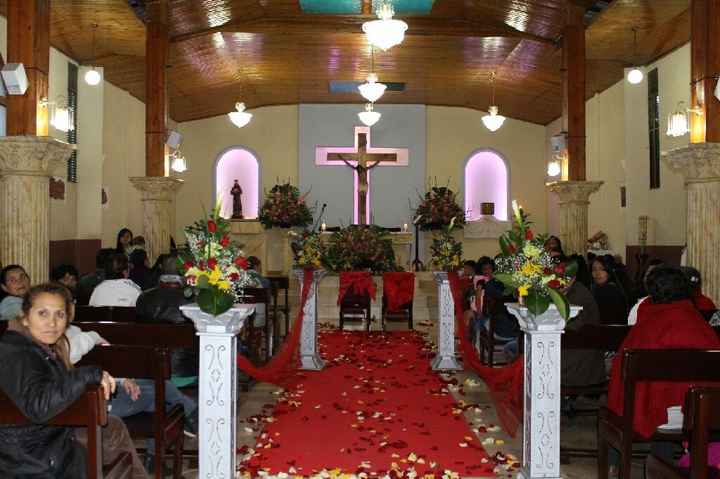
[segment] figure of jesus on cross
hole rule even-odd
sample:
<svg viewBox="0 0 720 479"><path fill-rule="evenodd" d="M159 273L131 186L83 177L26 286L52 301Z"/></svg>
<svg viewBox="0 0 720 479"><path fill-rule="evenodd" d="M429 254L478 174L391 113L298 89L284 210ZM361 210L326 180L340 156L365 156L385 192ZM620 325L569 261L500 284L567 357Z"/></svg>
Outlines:
<svg viewBox="0 0 720 479"><path fill-rule="evenodd" d="M317 147L316 152L316 164L329 166L342 165L349 167L354 171L355 188L354 201L354 224L370 224L372 219L370 212L370 170L380 166L408 166L408 148L374 148L370 146L370 129L366 127L355 127L355 147Z"/></svg>

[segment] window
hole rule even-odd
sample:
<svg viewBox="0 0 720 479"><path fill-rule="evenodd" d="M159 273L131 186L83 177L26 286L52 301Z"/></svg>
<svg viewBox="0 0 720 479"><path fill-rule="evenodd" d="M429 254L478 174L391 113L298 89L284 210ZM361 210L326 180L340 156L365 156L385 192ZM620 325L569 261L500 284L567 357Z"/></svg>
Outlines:
<svg viewBox="0 0 720 479"><path fill-rule="evenodd" d="M230 192L237 178L242 190L241 200L242 204L242 211L244 219L253 219L258 218L260 186L259 161L253 153L241 147L233 147L222 152L216 161L215 174L215 185L216 199L222 202L221 215L225 218L232 218L233 198Z"/></svg>
<svg viewBox="0 0 720 479"><path fill-rule="evenodd" d="M650 189L655 189L660 188L660 123L659 112L660 102L658 80L658 69L653 69L648 74L648 109L649 131L649 150L650 172Z"/></svg>
<svg viewBox="0 0 720 479"><path fill-rule="evenodd" d="M67 142L70 144L77 144L77 120L78 86L78 66L72 63L68 62L68 90L67 94L68 100L68 110L70 111L73 124L67 133ZM77 150L74 150L68 160L67 167L67 181L77 183Z"/></svg>
<svg viewBox="0 0 720 479"><path fill-rule="evenodd" d="M466 163L464 173L465 212L468 221L478 220L482 215L481 208L481 203L494 203L494 218L505 222L508 218L508 170L505 160L497 153L491 150L478 150L472 154Z"/></svg>

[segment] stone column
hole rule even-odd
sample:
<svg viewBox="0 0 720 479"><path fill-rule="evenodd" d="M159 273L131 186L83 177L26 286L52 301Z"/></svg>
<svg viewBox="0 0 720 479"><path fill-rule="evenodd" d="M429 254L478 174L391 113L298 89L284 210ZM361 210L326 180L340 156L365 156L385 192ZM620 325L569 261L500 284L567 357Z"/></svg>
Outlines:
<svg viewBox="0 0 720 479"><path fill-rule="evenodd" d="M3 265L18 264L25 268L33 284L49 280L49 242L50 220L49 195L49 178L55 170L62 168L74 149L74 146L49 137L23 136L0 137L0 259Z"/></svg>
<svg viewBox="0 0 720 479"><path fill-rule="evenodd" d="M317 309L318 285L327 272L323 269L318 269L313 271L313 280L310 286L311 289L307 297L306 303L303 310L304 315L303 319L300 342L300 358L301 364L300 369L318 371L324 369L325 363L318 352L317 343ZM299 281L301 297L303 284L304 270L296 268L293 272Z"/></svg>
<svg viewBox="0 0 720 479"><path fill-rule="evenodd" d="M548 190L555 193L559 196L560 216L560 237L563 244L563 250L568 255L577 253L584 255L588 236L588 211L590 195L598 190L603 183L602 181L558 181L547 185Z"/></svg>
<svg viewBox="0 0 720 479"><path fill-rule="evenodd" d="M438 305L439 311L437 341L438 349L437 354L432 362L432 369L438 371L446 371L461 370L462 368L458 363L455 351L455 308L447 272L433 272L434 279L438 285ZM464 334L464 332L459 332L459 334Z"/></svg>
<svg viewBox="0 0 720 479"><path fill-rule="evenodd" d="M526 307L516 304L510 304L506 306L510 313L517 317L520 326L525 335L523 423L523 453L522 468L517 477L524 479L546 478L560 479L560 419L561 397L561 336L566 323L555 306L551 305L545 313L535 317ZM571 305L570 317L576 316L583 308Z"/></svg>
<svg viewBox="0 0 720 479"><path fill-rule="evenodd" d="M696 268L702 273L702 291L716 302L720 300L720 143L697 143L673 150L664 155L665 160L672 170L684 174L687 197L687 215L686 228L687 264Z"/></svg>
<svg viewBox="0 0 720 479"><path fill-rule="evenodd" d="M130 181L136 189L142 193L143 213L143 232L146 242L148 256L152 264L160 254L169 252L170 246L170 237L175 234L175 194L182 184L182 180L169 177L131 177Z"/></svg>

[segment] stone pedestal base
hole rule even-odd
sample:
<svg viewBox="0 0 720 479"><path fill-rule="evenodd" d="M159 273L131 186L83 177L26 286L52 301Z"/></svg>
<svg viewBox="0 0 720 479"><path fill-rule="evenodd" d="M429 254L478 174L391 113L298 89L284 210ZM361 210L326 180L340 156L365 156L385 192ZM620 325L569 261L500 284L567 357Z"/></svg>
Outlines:
<svg viewBox="0 0 720 479"><path fill-rule="evenodd" d="M326 274L326 270L314 270L313 279L303 312L304 313L300 342L300 355L301 365L300 369L309 370L323 370L325 363L318 352L317 343L317 311L318 285L320 281ZM299 280L302 288L304 272L303 270L294 270L293 273Z"/></svg>
<svg viewBox="0 0 720 479"><path fill-rule="evenodd" d="M274 227L269 229L265 230L265 246L263 270L265 274L274 275L288 275L292 268L293 258L290 246L290 234L291 228L282 228Z"/></svg>
<svg viewBox="0 0 720 479"><path fill-rule="evenodd" d="M49 137L22 136L0 137L0 260L3 265L18 264L25 268L33 284L48 281L50 216L49 197L49 178L55 171L62 168L75 147Z"/></svg>
<svg viewBox="0 0 720 479"><path fill-rule="evenodd" d="M672 150L664 155L665 160L671 169L684 174L687 196L686 242L687 246L687 265L695 267L702 273L702 292L716 302L720 300L720 143L699 143Z"/></svg>
<svg viewBox="0 0 720 479"><path fill-rule="evenodd" d="M604 182L598 181L593 182L587 181L559 181L547 185L548 190L557 194L559 198L560 212L560 236L565 254L579 254L584 255L588 238L588 209L590 195L598 190Z"/></svg>
<svg viewBox="0 0 720 479"><path fill-rule="evenodd" d="M182 184L182 180L169 177L131 177L130 181L135 188L141 192L143 208L143 232L146 242L146 248L151 264L155 261L160 254L168 253L170 249L170 237L175 234L175 194Z"/></svg>
<svg viewBox="0 0 720 479"><path fill-rule="evenodd" d="M411 270L412 255L413 234L410 232L398 232L391 234L393 247L397 265L403 268L407 271Z"/></svg>
<svg viewBox="0 0 720 479"><path fill-rule="evenodd" d="M446 272L434 272L433 275L438 286L439 315L437 344L438 348L437 354L432 362L432 369L438 371L444 371L461 370L462 368L457 360L455 352L455 315L454 302L450 288L448 277Z"/></svg>

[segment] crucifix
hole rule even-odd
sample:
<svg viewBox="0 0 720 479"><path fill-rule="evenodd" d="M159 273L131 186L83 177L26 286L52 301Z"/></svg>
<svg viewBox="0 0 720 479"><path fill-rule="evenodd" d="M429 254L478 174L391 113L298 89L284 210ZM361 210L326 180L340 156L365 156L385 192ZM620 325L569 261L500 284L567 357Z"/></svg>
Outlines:
<svg viewBox="0 0 720 479"><path fill-rule="evenodd" d="M357 126L355 130L355 147L316 147L316 165L329 166L344 166L352 169L354 178L354 224L370 224L372 219L370 204L370 170L380 166L408 166L408 148L382 148L372 147L370 141L370 128Z"/></svg>

